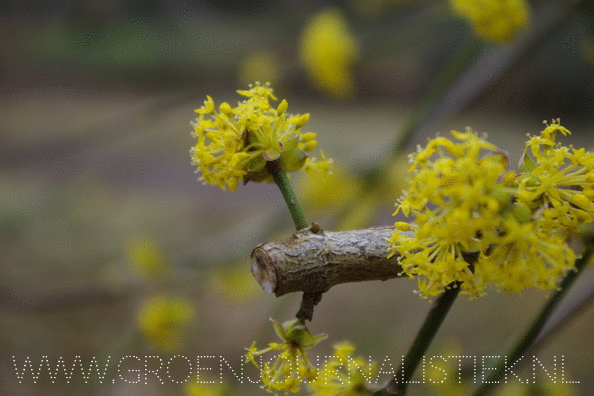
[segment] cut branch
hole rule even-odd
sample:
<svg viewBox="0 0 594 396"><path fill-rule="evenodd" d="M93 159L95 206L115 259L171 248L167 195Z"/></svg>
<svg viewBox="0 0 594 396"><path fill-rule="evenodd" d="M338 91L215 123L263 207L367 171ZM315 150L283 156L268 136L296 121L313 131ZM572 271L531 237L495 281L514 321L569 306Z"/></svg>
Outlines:
<svg viewBox="0 0 594 396"><path fill-rule="evenodd" d="M401 276L402 269L398 263L398 253L388 259L387 240L394 231L394 227L378 227L369 229L340 232L313 232L310 227L294 234L292 239L278 242L261 243L252 251L251 258L252 273L265 292L273 293L278 297L292 292L319 293L325 292L335 285L344 283L374 280L385 280Z"/></svg>

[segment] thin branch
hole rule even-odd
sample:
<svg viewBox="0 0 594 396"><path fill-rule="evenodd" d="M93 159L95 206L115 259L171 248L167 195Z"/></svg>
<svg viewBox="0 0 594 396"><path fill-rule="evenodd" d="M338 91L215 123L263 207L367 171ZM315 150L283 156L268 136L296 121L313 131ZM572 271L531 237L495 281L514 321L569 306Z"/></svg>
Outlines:
<svg viewBox="0 0 594 396"><path fill-rule="evenodd" d="M278 297L293 292L301 292L312 294L325 292L335 285L345 283L372 280L385 280L401 276L402 270L398 262L398 253L388 259L387 240L394 231L394 227L378 227L369 229L340 232L327 232L315 233L308 229L295 233L293 238L285 241L264 243L257 246L251 253L252 272L258 282L266 292L273 293Z"/></svg>
<svg viewBox="0 0 594 396"><path fill-rule="evenodd" d="M423 357L457 297L460 289L458 284L453 284L446 291L437 297L430 310L423 324L411 346L400 368L393 378L387 383L385 387L375 392L372 396L404 396L415 371Z"/></svg>

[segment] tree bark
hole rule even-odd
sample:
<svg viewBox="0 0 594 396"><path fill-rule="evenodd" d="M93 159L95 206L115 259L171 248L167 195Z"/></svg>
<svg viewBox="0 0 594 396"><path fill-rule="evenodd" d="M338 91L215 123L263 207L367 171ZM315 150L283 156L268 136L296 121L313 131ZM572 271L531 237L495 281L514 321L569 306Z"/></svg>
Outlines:
<svg viewBox="0 0 594 396"><path fill-rule="evenodd" d="M388 259L387 241L394 231L394 226L339 232L314 232L309 228L296 232L290 240L260 244L252 251L251 258L252 273L265 292L273 293L278 297L292 292L321 293L325 292L335 285L344 283L374 280L385 280L402 276L402 269L398 262L398 252Z"/></svg>

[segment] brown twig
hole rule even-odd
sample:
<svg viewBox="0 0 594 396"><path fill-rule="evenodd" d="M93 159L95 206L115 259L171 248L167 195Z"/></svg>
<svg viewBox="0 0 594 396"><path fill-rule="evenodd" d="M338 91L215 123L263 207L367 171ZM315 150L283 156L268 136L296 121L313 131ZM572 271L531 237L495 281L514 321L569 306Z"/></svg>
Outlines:
<svg viewBox="0 0 594 396"><path fill-rule="evenodd" d="M278 297L293 292L302 292L312 295L325 292L335 285L344 283L374 280L385 280L401 276L402 270L398 262L398 253L388 259L387 240L394 231L394 227L378 227L369 229L340 232L327 232L315 233L309 228L294 234L293 238L284 241L264 243L257 246L251 253L252 273L265 291L273 293Z"/></svg>

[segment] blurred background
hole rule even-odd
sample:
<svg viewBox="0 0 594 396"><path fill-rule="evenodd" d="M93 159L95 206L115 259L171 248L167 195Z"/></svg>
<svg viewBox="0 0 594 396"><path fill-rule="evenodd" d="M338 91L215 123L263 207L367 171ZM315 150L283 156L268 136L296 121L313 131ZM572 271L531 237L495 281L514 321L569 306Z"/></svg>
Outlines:
<svg viewBox="0 0 594 396"><path fill-rule="evenodd" d="M290 237L294 226L275 185L249 183L232 193L198 183L188 152L195 143L191 124L208 94L218 103L242 100L235 91L257 81L271 82L279 99L287 98L291 114L311 113L306 130L318 133L319 148L335 162L335 176L323 185L298 175L292 177L309 218L328 230L391 224L394 205L406 180L406 154L435 134L471 127L510 153L513 168L519 159L527 133L539 134L545 120L556 118L573 133L561 142L589 149L594 142L594 15L590 1L519 1L518 23L489 37L490 26L511 18L497 7L486 17L477 21L452 5L462 1L380 0L371 1L253 0L239 3L220 0L90 0L49 2L1 0L0 15L0 395L262 395L254 367L240 373L244 351L255 340L259 348L277 340L268 319L288 320L298 311L300 295L277 298L261 290L249 272L249 253L258 243ZM356 345L358 354L384 362L384 373L396 369L428 310L430 304L413 294L417 283L405 278L388 281L340 285L325 294L309 327L313 334L328 333L330 338L311 350L313 355L328 355L334 343L347 339ZM483 357L505 353L544 304L548 292L532 291L511 295L493 292L475 302L460 297L429 352ZM594 386L593 309L582 309L563 330L534 352L548 369L564 355L565 380L580 381L552 394L587 395ZM94 372L86 380L79 370L67 377L78 355L86 371L94 358L106 368L104 381ZM544 394L554 382L539 370L537 384L514 394ZM410 388L410 395L446 394L446 387L423 385ZM590 282L584 280L574 288L587 291ZM55 372L61 358L68 372ZM531 379L530 363L520 373ZM233 369L219 366L222 356Z"/></svg>

